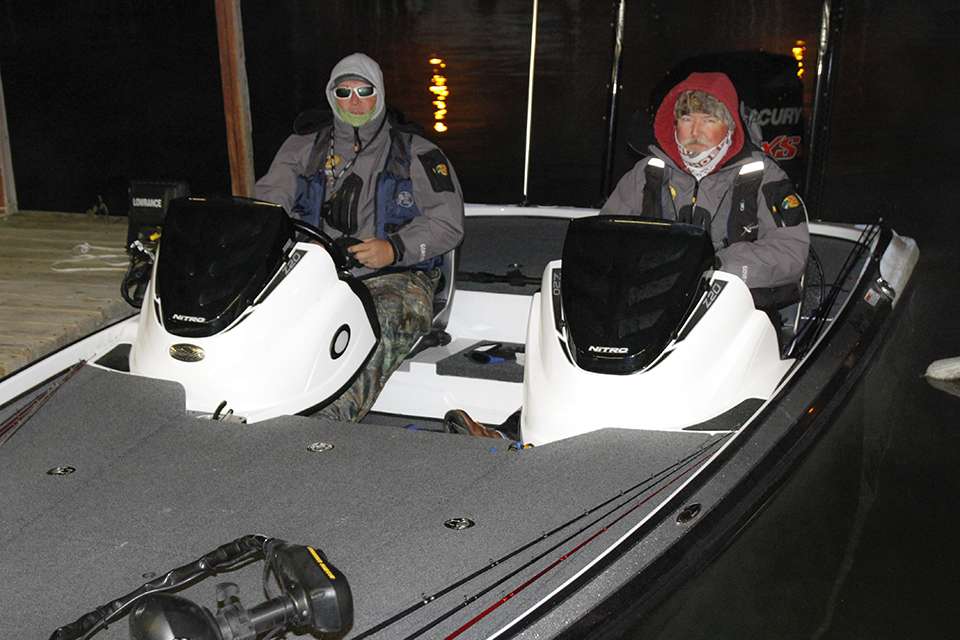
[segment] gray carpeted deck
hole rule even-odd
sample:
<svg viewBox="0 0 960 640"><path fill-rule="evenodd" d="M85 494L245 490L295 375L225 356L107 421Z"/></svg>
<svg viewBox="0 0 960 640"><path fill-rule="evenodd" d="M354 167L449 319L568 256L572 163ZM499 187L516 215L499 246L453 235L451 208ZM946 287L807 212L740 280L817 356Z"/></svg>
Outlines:
<svg viewBox="0 0 960 640"><path fill-rule="evenodd" d="M0 608L0 638L46 637L53 629L145 582L145 573L161 574L246 533L259 533L320 547L351 582L357 614L352 637L413 606L413 610L373 636L402 637L423 628L423 637L446 635L609 523L609 530L477 624L476 632L490 633L549 592L651 509L656 501L642 502L666 480L636 485L703 447L712 438L698 433L649 433L609 430L524 451L507 451L500 442L385 426L340 424L294 416L249 426L203 421L184 415L182 390L176 385L86 367L67 383L0 450L1 573L5 586ZM259 564L191 586L185 594L212 609L216 581L238 581L246 605L261 602ZM443 527L444 520L467 517L477 524L462 532ZM126 638L126 621L120 621L94 638ZM336 445L326 453L311 453L306 446L319 440ZM51 476L46 471L61 465L77 469L71 475ZM440 594L427 605L417 606L424 597Z"/></svg>

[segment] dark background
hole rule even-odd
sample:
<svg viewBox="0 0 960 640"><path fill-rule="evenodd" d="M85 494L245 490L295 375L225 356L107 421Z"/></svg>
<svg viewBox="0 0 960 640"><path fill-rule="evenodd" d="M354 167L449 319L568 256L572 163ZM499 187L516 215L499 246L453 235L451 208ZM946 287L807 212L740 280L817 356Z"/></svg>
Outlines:
<svg viewBox="0 0 960 640"><path fill-rule="evenodd" d="M183 178L199 193L227 192L229 183L213 2L189 0L103 0L93 3L0 1L0 58L20 208L80 211L136 178ZM243 4L256 174L263 173L299 111L325 103L322 93L331 66L346 53L363 50L380 61L386 77L389 102L428 128L433 123L428 58L437 54L447 61L449 132L434 135L458 168L469 202L512 203L521 201L531 2L486 0L433 2L422 0L309 2L282 0ZM832 195L814 215L828 219L890 208L887 197L876 197L874 175L904 186L949 176L951 153L960 136L950 123L955 110L951 78L960 57L960 10L950 2L879 2L847 1L837 64L826 187ZM540 3L529 199L532 203L590 206L603 202L602 170L613 41L614 2L559 0ZM773 2L725 0L710 3L645 1L627 2L620 109L614 151L614 181L636 161L625 146L630 114L646 107L652 89L673 65L693 55L734 50L760 50L787 55L798 38L808 43L805 84L808 116L815 75L820 1ZM844 193L857 189L856 208L851 213Z"/></svg>
<svg viewBox="0 0 960 640"><path fill-rule="evenodd" d="M18 198L22 209L83 211L100 195L137 178L183 178L199 193L226 192L229 184L213 3L190 0L101 0L95 3L0 1L0 65L5 89ZM458 168L469 202L503 203L521 201L531 3L527 0L466 0L435 2L423 0L307 2L243 3L255 160L258 175L263 173L300 110L325 103L321 94L331 66L346 53L363 50L381 62L390 103L429 128L433 121L429 83L432 54L445 58L450 89L447 133L434 135ZM854 217L889 204L873 195L874 174L903 183L951 172L950 153L958 138L957 128L948 124L953 116L951 72L957 69L960 10L947 1L919 3L847 1L832 111L828 191L862 191ZM602 202L602 170L613 41L614 3L591 0L556 0L540 4L529 200L540 204L595 205ZM808 42L805 85L808 116L815 72L821 3L814 0L775 3L735 0L702 3L643 1L627 2L620 109L614 151L614 181L636 161L625 146L630 113L646 107L651 90L673 65L692 55L733 50L760 50L787 55L797 38ZM831 199L814 215L829 219L845 213L847 199Z"/></svg>
<svg viewBox="0 0 960 640"><path fill-rule="evenodd" d="M848 543L852 559L829 591L829 610L821 612L819 638L955 637L953 595L960 591L960 566L953 533L960 457L960 399L927 387L921 376L930 360L960 355L960 305L955 292L960 263L956 172L960 7L951 1L849 0L838 52L824 198L811 217L839 221L888 220L899 232L917 238L922 251L904 330L915 347L897 363L899 383L868 386L865 398L898 396L897 410L889 413L890 428L863 531ZM194 193L223 193L230 189L213 3L194 0L100 0L94 3L0 0L0 62L20 209L84 211L101 195L121 213L128 179L179 178L188 180ZM300 109L324 104L322 93L331 66L345 54L364 50L383 65L389 102L426 126L432 123L429 58L436 54L447 60L449 132L435 136L457 168L469 202L515 203L521 200L531 2L527 0L333 0L322 2L278 0L242 4L257 175L264 172ZM602 163L613 39L614 3L594 0L543 0L540 5L529 198L532 203L589 206L602 202ZM628 114L645 107L651 90L669 68L688 56L727 50L761 50L788 55L795 39L807 41L806 103L810 109L821 3L812 1L719 0L715 2L632 0L627 3L620 112L614 151L614 181L635 162L626 149ZM824 594L810 594L811 602L824 602Z"/></svg>

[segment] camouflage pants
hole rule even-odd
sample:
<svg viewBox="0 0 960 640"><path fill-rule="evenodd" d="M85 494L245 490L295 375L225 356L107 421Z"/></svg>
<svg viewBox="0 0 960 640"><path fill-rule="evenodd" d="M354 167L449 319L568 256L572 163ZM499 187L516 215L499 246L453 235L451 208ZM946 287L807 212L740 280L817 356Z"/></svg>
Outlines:
<svg viewBox="0 0 960 640"><path fill-rule="evenodd" d="M326 418L343 421L359 421L368 413L389 377L400 365L416 340L430 330L433 316L433 297L440 279L440 271L411 271L387 274L368 279L364 282L371 292L381 329L381 339L365 368L350 387L337 399L317 414Z"/></svg>

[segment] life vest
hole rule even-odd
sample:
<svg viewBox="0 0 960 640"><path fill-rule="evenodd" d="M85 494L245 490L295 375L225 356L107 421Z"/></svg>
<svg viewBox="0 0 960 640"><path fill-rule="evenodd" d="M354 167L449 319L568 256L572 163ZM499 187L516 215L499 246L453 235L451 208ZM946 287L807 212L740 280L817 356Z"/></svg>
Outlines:
<svg viewBox="0 0 960 640"><path fill-rule="evenodd" d="M391 126L389 130L390 144L384 169L377 175L375 195L375 236L386 241L389 235L398 231L421 213L415 198L410 172L412 134ZM323 228L322 207L326 199L326 177L320 169L333 127L327 127L318 131L304 174L297 176L297 188L292 212L303 220L319 228ZM431 270L443 265L443 256L439 255L403 269ZM380 271L389 271L399 269L389 267Z"/></svg>
<svg viewBox="0 0 960 640"><path fill-rule="evenodd" d="M741 166L732 185L726 237L722 240L725 246L738 242L749 242L757 240L759 227L758 218L758 197L763 177L764 161L756 160ZM770 210L777 226L789 226L800 224L804 219L800 202L792 193L793 187L787 180L770 184L763 190L768 203L775 202ZM660 158L651 158L645 168L645 181L642 203L642 215L663 217L663 201L666 196L662 188L665 169L665 164ZM756 308L772 312L798 302L801 296L800 283L791 283L775 287L750 289ZM678 221L690 224L697 224L710 231L711 214L706 209L696 206L695 202L677 212ZM782 210L791 197L798 202L794 209ZM779 328L779 319L773 322ZM784 197L785 190L791 192Z"/></svg>
<svg viewBox="0 0 960 640"><path fill-rule="evenodd" d="M755 241L758 236L758 195L763 176L764 161L758 160L741 166L732 186L732 191L725 244L746 241ZM651 158L645 168L645 181L642 199L642 215L663 218L663 201L664 197L663 182L666 164L658 158ZM678 222L703 226L709 233L711 216L710 212L693 204L682 208L678 213Z"/></svg>

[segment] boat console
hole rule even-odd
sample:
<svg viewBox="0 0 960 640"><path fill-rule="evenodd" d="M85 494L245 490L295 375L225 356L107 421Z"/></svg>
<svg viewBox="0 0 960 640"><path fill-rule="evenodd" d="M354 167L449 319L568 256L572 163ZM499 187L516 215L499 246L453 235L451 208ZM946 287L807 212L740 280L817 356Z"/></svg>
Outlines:
<svg viewBox="0 0 960 640"><path fill-rule="evenodd" d="M353 381L378 344L380 328L369 291L347 271L345 253L320 231L289 218L280 206L241 198L173 200L168 212L153 274L147 289L129 359L131 374L179 382L185 388L187 410L216 415L225 409L249 422L316 409L338 396ZM298 231L308 236L311 242L296 242Z"/></svg>
<svg viewBox="0 0 960 640"><path fill-rule="evenodd" d="M749 289L737 276L713 269L713 250L707 235L698 228L660 220L600 216L572 221L564 243L563 260L551 262L544 271L541 292L534 296L528 328L523 396L522 431L525 443L542 444L607 427L661 430L709 430L717 419L734 412L749 413L770 396L793 362L781 359L775 329L765 313L756 309Z"/></svg>

